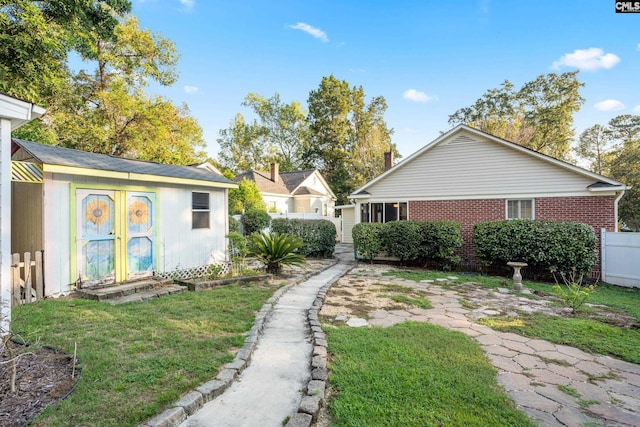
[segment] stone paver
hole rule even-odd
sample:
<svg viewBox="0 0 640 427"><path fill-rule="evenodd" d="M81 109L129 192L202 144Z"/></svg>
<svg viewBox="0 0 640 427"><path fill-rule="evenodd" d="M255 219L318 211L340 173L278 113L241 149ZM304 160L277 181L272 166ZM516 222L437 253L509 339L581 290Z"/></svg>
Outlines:
<svg viewBox="0 0 640 427"><path fill-rule="evenodd" d="M367 321L370 326L387 327L405 320L428 322L464 333L477 341L491 362L498 370L497 379L518 406L540 425L545 427L580 426L616 426L621 427L640 426L640 366L605 356L590 354L570 346L560 345L537 339L532 339L515 334L496 331L486 326L474 323L478 318L507 313L517 316L517 312L500 310L500 301L513 300L520 311L529 312L542 311L554 315L546 306L547 301L540 301L522 297L513 298L513 292L507 288L498 289L497 293L481 295L473 301L483 300L482 307L467 309L460 304L460 298L469 299L469 293L458 295L455 291L442 289L438 283L421 283L428 288L428 298L433 305L433 309L379 310L369 313Z"/></svg>

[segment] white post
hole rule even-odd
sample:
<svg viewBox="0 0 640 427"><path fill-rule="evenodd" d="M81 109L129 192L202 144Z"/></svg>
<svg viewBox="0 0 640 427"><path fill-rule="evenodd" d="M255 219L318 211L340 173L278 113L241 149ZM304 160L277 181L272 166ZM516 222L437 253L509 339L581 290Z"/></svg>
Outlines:
<svg viewBox="0 0 640 427"><path fill-rule="evenodd" d="M601 228L600 248L601 252L600 251L601 263L601 278L603 282L607 283L606 266L606 234L607 232L605 228Z"/></svg>
<svg viewBox="0 0 640 427"><path fill-rule="evenodd" d="M9 333L11 317L11 235L11 141L11 121L5 118L0 118L0 334L4 334Z"/></svg>

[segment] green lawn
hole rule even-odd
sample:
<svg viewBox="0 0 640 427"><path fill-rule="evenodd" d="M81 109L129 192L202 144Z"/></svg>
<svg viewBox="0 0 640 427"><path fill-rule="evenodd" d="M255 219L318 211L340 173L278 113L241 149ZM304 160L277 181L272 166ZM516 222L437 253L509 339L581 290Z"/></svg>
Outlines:
<svg viewBox="0 0 640 427"><path fill-rule="evenodd" d="M603 308L592 308L585 305L574 315L568 315L563 317L540 314L522 314L516 319L505 317L493 317L481 319L479 322L498 330L512 332L534 338L538 338L556 343L569 345L589 352L610 355L634 363L640 363L640 350L638 346L640 339L640 330L636 327L623 327L604 320L602 316L598 316L598 312L602 313ZM640 289L627 288L606 284L599 284L586 303L608 306L604 311L623 314L640 322ZM384 274L416 281L451 276L459 277L451 285L462 285L470 282L487 288L510 287L512 282L504 278L476 275L462 275L420 270L393 270ZM526 288L543 291L553 296L553 285L546 283L526 282L522 282Z"/></svg>
<svg viewBox="0 0 640 427"><path fill-rule="evenodd" d="M459 332L450 331L438 326L422 323L407 322L388 328L370 328L326 327L329 349L332 355L330 366L330 383L335 397L328 403L334 427L359 426L373 427L382 426L406 427L425 426L534 426L523 412L519 411L497 382L495 369L491 366L478 345L470 338Z"/></svg>
<svg viewBox="0 0 640 427"><path fill-rule="evenodd" d="M261 286L251 284L227 286L199 292L191 292L155 299L148 302L114 306L87 300L66 299L50 300L26 305L14 310L13 330L29 342L36 342L61 348L72 354L76 342L83 369L81 379L73 393L58 405L47 410L36 419L33 426L134 426L157 414L187 391L215 377L220 366L233 360L232 349L243 346L245 334L253 324L256 313L277 288L273 285Z"/></svg>

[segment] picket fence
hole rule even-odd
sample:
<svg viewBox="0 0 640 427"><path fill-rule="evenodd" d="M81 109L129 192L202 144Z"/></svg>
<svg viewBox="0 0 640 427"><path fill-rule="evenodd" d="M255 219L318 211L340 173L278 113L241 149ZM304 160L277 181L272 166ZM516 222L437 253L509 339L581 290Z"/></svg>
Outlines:
<svg viewBox="0 0 640 427"><path fill-rule="evenodd" d="M31 253L27 252L23 254L23 261L21 261L19 253L12 254L11 272L12 290L12 306L16 306L44 299L43 259L43 251L35 251L33 259Z"/></svg>

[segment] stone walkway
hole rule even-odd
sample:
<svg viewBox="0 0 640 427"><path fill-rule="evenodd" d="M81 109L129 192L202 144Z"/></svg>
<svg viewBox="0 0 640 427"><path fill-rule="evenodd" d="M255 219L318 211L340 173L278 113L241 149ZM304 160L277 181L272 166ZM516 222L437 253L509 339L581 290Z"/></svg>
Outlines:
<svg viewBox="0 0 640 427"><path fill-rule="evenodd" d="M428 298L434 308L430 309L385 310L381 309L369 312L366 319L359 317L337 316L334 321L345 321L349 326L359 327L368 325L386 327L408 320L433 323L449 329L456 330L474 338L480 345L498 371L498 380L519 407L542 426L640 426L640 365L629 363L605 356L586 353L575 348L497 331L474 322L478 317L494 314L490 308L482 307L474 309L464 308L460 302L461 296L457 291L446 289L434 283L420 284L422 288L428 288ZM536 300L518 297L505 290L496 294L496 298L515 298L526 311L542 310L542 304Z"/></svg>

